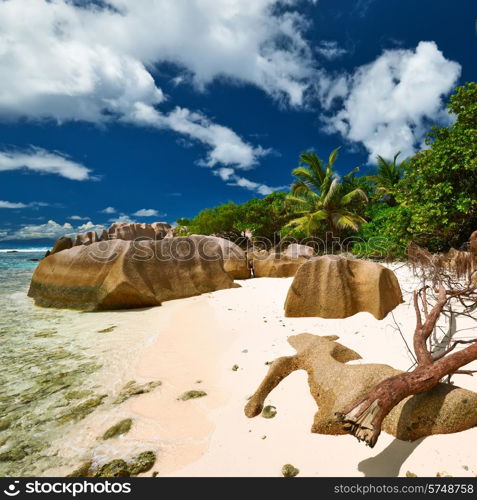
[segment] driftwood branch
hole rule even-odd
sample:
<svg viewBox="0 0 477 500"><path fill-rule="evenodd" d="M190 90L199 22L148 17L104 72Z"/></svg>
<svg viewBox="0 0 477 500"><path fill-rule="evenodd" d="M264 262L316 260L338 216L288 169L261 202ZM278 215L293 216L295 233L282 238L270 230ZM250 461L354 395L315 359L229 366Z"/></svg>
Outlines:
<svg viewBox="0 0 477 500"><path fill-rule="evenodd" d="M450 264L423 250L421 254L415 249L415 262L419 263L423 284L420 289L413 292L413 304L416 316L416 326L413 338L413 345L416 363L411 371L396 375L381 382L362 398L337 414L337 418L342 422L343 429L373 447L379 437L383 420L398 403L407 397L428 391L437 385L446 375L449 379L454 374L473 375L477 370L461 370L464 366L477 359L477 338L467 340L453 339L456 332L456 317L460 314L474 318L471 313L477 308L477 291L473 255L471 264L463 257L458 261L457 269L453 271ZM433 343L432 334L436 335L436 328L439 318L449 311L449 329L440 342ZM460 304L462 311L456 312L451 303ZM457 351L457 346L466 346L462 349ZM429 290L433 298L429 299ZM434 305L430 307L430 299Z"/></svg>

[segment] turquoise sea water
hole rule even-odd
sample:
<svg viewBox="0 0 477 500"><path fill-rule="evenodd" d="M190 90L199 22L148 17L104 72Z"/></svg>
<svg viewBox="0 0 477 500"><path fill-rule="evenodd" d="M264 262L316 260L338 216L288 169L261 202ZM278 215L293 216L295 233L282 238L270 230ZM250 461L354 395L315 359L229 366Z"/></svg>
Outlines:
<svg viewBox="0 0 477 500"><path fill-rule="evenodd" d="M77 312L37 308L26 295L32 273L38 263L29 259L40 259L44 254L44 250L22 249L14 254L0 249L0 472L0 476L41 475L44 470L57 465L58 459L50 444L74 423L75 418L68 418L68 412L72 406L82 404L91 394L84 390L85 380L101 366L94 355L88 354L80 336L72 334L67 325L78 316Z"/></svg>

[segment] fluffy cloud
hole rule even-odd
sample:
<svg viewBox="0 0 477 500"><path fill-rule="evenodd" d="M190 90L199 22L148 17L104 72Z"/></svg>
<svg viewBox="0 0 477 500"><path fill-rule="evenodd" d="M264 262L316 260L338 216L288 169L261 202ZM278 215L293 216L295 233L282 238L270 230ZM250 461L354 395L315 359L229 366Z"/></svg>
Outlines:
<svg viewBox="0 0 477 500"><path fill-rule="evenodd" d="M0 3L0 67L0 109L8 115L52 116L60 120L69 119L102 120L106 118L104 111L126 114L135 101L156 105L164 100L163 92L156 86L148 68L156 63L167 61L180 65L196 86L201 88L220 76L256 85L272 96L284 96L293 104L301 104L313 67L310 50L303 36L307 21L293 9L303 0L134 0L104 0L101 5L91 2L81 4L64 0L12 0Z"/></svg>
<svg viewBox="0 0 477 500"><path fill-rule="evenodd" d="M67 234L72 235L73 235L77 233L81 233L89 231L97 231L95 232L100 233L107 228L104 225L100 224L95 224L91 221L89 221L84 224L78 226L70 233Z"/></svg>
<svg viewBox="0 0 477 500"><path fill-rule="evenodd" d="M101 213L109 214L113 214L117 212L117 210L113 207L109 206L100 211L102 212Z"/></svg>
<svg viewBox="0 0 477 500"><path fill-rule="evenodd" d="M53 220L49 220L48 222L41 224L25 225L12 232L4 231L0 236L0 240L6 241L11 240L22 240L45 239L49 239L54 240L62 236L74 236L75 234L90 231L95 231L99 233L105 228L105 226L96 224L90 221L76 227L69 223L60 224Z"/></svg>
<svg viewBox="0 0 477 500"><path fill-rule="evenodd" d="M78 221L84 220L88 220L89 219L88 217L84 217L76 215L72 215L74 216L69 216L68 219Z"/></svg>
<svg viewBox="0 0 477 500"><path fill-rule="evenodd" d="M445 58L434 42L420 42L415 50L390 50L385 52L372 63L359 68L352 76L341 76L322 92L323 105L331 109L337 100L342 103L341 108L327 119L326 131L337 132L350 141L363 144L369 153L369 161L374 162L377 154L390 158L398 151L402 151L403 157L410 155L419 147L430 125L439 122L449 122L451 118L444 109L442 98L450 92L458 80L461 68L459 64Z"/></svg>
<svg viewBox="0 0 477 500"><path fill-rule="evenodd" d="M82 181L90 178L90 170L84 166L69 159L66 155L56 152L49 152L40 148L31 147L30 149L23 151L16 150L12 151L0 151L0 171L24 169L46 174L56 174L72 180Z"/></svg>
<svg viewBox="0 0 477 500"><path fill-rule="evenodd" d="M14 240L45 239L55 239L68 233L73 232L73 227L69 222L61 225L51 219L47 223L35 225L26 225L7 235L3 236L2 240Z"/></svg>
<svg viewBox="0 0 477 500"><path fill-rule="evenodd" d="M123 213L122 213L120 213L119 216L108 219L108 222L115 223L133 223L137 221L133 219L128 215Z"/></svg>
<svg viewBox="0 0 477 500"><path fill-rule="evenodd" d="M213 173L217 175L230 186L238 186L257 193L262 195L266 195L270 194L275 191L288 188L288 186L271 187L264 184L258 183L250 180L246 178L240 176L236 174L234 169L225 167L217 170Z"/></svg>
<svg viewBox="0 0 477 500"><path fill-rule="evenodd" d="M28 205L25 204L20 202L16 203L17 202L12 202L1 200L0 201L0 210L1 208L6 209L17 209L26 208Z"/></svg>
<svg viewBox="0 0 477 500"><path fill-rule="evenodd" d="M155 217L159 216L159 212L157 210L153 209L140 209L133 214L134 216L143 217Z"/></svg>
<svg viewBox="0 0 477 500"><path fill-rule="evenodd" d="M1 208L8 209L17 209L30 208L37 209L41 207L45 207L50 205L49 204L44 202L36 202L38 201L31 202L27 204L20 202L12 202L1 200L0 203L0 210Z"/></svg>
<svg viewBox="0 0 477 500"><path fill-rule="evenodd" d="M181 134L198 141L208 146L207 158L199 163L204 166L213 167L220 165L231 165L241 169L248 169L256 165L259 158L271 152L260 147L254 147L240 138L236 133L229 128L213 123L200 113L190 111L183 108L177 108L167 114L163 114L151 106L140 103L136 103L134 111L131 116L126 119L135 123L160 129L170 129Z"/></svg>
<svg viewBox="0 0 477 500"><path fill-rule="evenodd" d="M317 53L329 60L337 59L347 53L346 49L341 48L336 41L321 41L315 49Z"/></svg>
<svg viewBox="0 0 477 500"><path fill-rule="evenodd" d="M254 166L267 151L248 144L229 128L215 124L200 114L181 108L164 115L156 109L166 98L149 71L156 63L171 62L179 67L178 82L189 82L200 90L217 78L255 85L274 98L296 105L302 104L314 70L311 51L303 35L308 23L294 8L301 2L315 0L135 0L108 0L80 4L65 0L10 0L0 3L0 115L3 119L31 118L53 118L60 122L67 120L84 120L98 123L117 119L140 125L149 124L161 128L168 128L206 145L208 153L203 163L212 167L219 164L247 168ZM144 119L145 112L154 115L154 121Z"/></svg>

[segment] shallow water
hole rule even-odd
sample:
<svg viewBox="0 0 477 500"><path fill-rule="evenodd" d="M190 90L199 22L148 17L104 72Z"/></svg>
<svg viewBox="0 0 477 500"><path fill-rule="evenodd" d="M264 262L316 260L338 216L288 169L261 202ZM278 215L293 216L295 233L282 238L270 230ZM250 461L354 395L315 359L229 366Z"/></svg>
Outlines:
<svg viewBox="0 0 477 500"><path fill-rule="evenodd" d="M126 366L140 344L141 334L125 332L117 334L113 331L100 332L118 317L110 313L83 313L76 311L37 308L27 294L30 278L37 264L29 259L42 257L44 252L0 253L0 476L41 476L75 469L81 456L94 445L96 429L85 429L84 419L95 412L106 411L128 376ZM108 454L114 456L114 448Z"/></svg>

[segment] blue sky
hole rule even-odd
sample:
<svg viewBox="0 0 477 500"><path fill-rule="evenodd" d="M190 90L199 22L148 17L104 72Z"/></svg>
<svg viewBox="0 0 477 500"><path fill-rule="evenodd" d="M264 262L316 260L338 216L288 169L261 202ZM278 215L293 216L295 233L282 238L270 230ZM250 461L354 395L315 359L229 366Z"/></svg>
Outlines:
<svg viewBox="0 0 477 500"><path fill-rule="evenodd" d="M455 85L477 79L475 60L477 4L472 0L308 0L132 0L84 1L8 0L0 3L0 245L13 245L109 225L113 220L158 221L194 216L200 209L231 200L239 202L288 186L300 151L313 148L324 157L335 147L343 146L337 168L342 172L361 165L363 173L371 168L375 154L390 156L399 150L408 155L422 147L423 136L431 125L450 121L443 105Z"/></svg>

